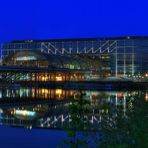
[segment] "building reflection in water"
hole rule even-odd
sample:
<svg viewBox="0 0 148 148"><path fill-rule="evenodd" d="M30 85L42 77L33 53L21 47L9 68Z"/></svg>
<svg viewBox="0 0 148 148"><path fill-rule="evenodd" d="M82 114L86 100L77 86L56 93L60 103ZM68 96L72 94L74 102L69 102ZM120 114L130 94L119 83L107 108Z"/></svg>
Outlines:
<svg viewBox="0 0 148 148"><path fill-rule="evenodd" d="M148 91L146 91L145 98L146 101L148 101Z"/></svg>
<svg viewBox="0 0 148 148"><path fill-rule="evenodd" d="M81 93L79 91L73 90L54 89L40 88L21 88L19 89L1 89L0 92L0 99L5 98L11 98L9 99L16 98L28 98L35 99L33 98L39 99L37 98L42 99L50 99L63 100L70 97L79 97Z"/></svg>
<svg viewBox="0 0 148 148"><path fill-rule="evenodd" d="M53 104L47 104L29 105L30 104L24 106L23 104L16 106L18 107L13 107L13 105L12 104L10 108L7 104L7 106L1 106L0 113L0 124L2 124L12 126L19 126L27 128L37 127L44 128L62 128L65 126L69 127L68 126L71 121L71 116L69 112L68 107L71 102L71 98L72 99L83 97L85 99L90 101L90 106L91 114L86 115L88 120L91 124L91 125L90 129L94 129L100 127L97 125L101 124L102 120L106 119L111 120L108 115L109 111L109 110L113 110L113 114L116 114L115 109L122 111L123 115L125 114L130 102L130 98L135 98L133 97L139 95L143 94L145 95L145 99L148 100L148 94L146 90L146 92L138 91L89 91L69 90L57 89L35 88L21 88L19 89L10 89L0 90L0 100L6 99L4 98L14 99L18 97L21 99L22 98L28 97L31 99L39 98L44 99L46 100L50 98L54 100L57 100L57 103ZM63 101L66 99L70 101L67 102Z"/></svg>

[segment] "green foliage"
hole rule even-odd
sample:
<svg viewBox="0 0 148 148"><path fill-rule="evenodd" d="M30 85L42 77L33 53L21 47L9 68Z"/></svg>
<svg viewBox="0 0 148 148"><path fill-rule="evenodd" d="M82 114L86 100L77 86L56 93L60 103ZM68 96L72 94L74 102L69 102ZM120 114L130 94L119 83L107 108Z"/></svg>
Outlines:
<svg viewBox="0 0 148 148"><path fill-rule="evenodd" d="M89 101L84 99L83 97L83 96L79 98L81 99L73 99L70 106L69 105L69 109L72 121L71 124L71 128L75 130L81 130L85 129L89 126L86 117L85 119L85 114L86 116L89 112L89 107L90 103Z"/></svg>
<svg viewBox="0 0 148 148"><path fill-rule="evenodd" d="M99 141L98 138L98 134L95 138L95 133L91 134L90 132L85 132L81 130L84 129L89 129L89 123L85 116L91 114L90 102L89 101L84 99L85 98L85 94L83 94L80 99L73 99L70 104L69 107L68 106L72 121L70 124L70 129L69 127L67 131L68 135L68 138L61 143L66 147L67 146L71 148L84 147L88 147L88 141L78 136L79 134L84 135L84 136L90 138L88 139L93 138L97 146L97 147L106 148L134 148L132 147L139 148L147 148L148 146L148 102L145 100L143 95L132 98L132 97L127 100L127 109L125 113L124 113L122 109L118 109L118 107L117 106L115 110L109 109L109 108L111 104L105 104L100 106L101 109L108 109L107 119L112 119L110 120L102 120L101 127L102 127L103 137L103 141Z"/></svg>
<svg viewBox="0 0 148 148"><path fill-rule="evenodd" d="M65 148L67 146L71 148L86 147L87 145L87 141L83 139L82 139L78 136L79 134L87 136L84 134L86 133L81 130L86 129L89 125L89 123L85 117L89 112L90 101L84 99L85 94L82 94L80 98L78 99L71 99L71 103L68 108L69 108L69 114L70 112L72 122L70 122L70 125L67 130L67 128L64 129L66 129L68 134L68 138L61 143L59 147L60 147L64 146Z"/></svg>
<svg viewBox="0 0 148 148"><path fill-rule="evenodd" d="M148 102L145 100L143 95L139 96L141 97L138 96L133 99L130 99L133 101L129 103L128 111L127 109L126 115L123 115L123 113L118 111L117 113L117 117L113 120L115 121L112 127L107 128L103 128L103 133L104 131L105 137L103 144L102 142L102 147L108 148L115 147L120 148L132 147L143 148L147 148L148 146ZM131 104L132 102L132 106Z"/></svg>

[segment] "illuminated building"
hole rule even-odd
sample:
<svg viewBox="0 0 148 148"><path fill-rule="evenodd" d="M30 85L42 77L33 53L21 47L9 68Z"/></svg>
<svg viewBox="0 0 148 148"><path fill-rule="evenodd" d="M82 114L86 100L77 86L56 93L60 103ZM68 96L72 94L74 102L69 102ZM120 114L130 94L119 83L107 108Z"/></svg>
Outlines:
<svg viewBox="0 0 148 148"><path fill-rule="evenodd" d="M139 79L146 78L148 74L148 37L114 37L112 38L101 38L79 39L66 39L44 40L32 40L18 41L14 41L10 43L5 43L1 45L2 51L1 58L3 65L27 66L48 67L63 68L90 71L92 72L90 73L77 74L75 73L69 76L68 80L72 80L80 79L97 79L101 77L114 77L132 78ZM51 78L55 79L55 81L62 81L67 79L61 73L57 73L57 74L54 78L51 74ZM49 74L43 74L44 76L38 75L39 79L43 81L48 81L49 77L47 75Z"/></svg>

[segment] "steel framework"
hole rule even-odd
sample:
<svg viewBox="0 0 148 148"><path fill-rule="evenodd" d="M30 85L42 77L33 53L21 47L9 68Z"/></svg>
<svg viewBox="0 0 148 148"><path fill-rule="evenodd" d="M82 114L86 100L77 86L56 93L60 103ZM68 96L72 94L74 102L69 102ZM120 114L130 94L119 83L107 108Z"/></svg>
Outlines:
<svg viewBox="0 0 148 148"><path fill-rule="evenodd" d="M85 54L95 55L106 54L113 55L112 61L113 59L114 61L114 69L111 71L114 71L114 75L117 77L120 75L121 71L124 76L130 75L134 76L134 75L139 73L139 70L136 71L135 67L137 67L135 62L137 51L143 49L148 46L146 40L135 40L131 38L117 39L111 39L107 38L109 39L87 39L61 40L38 41L30 41L14 42L1 44L1 58L0 62L2 65L2 60L6 57L14 53L19 51L32 50L36 50L49 54L56 54L60 55L69 54L83 54L85 57ZM140 62L140 58L136 58L139 59L139 64Z"/></svg>
<svg viewBox="0 0 148 148"><path fill-rule="evenodd" d="M103 41L99 40L101 41L77 41L71 42L73 41L59 42L49 42L29 43L7 43L1 44L2 54L2 58L18 51L27 50L39 50L48 54L97 54L108 53L112 53L117 47L117 40L107 40Z"/></svg>

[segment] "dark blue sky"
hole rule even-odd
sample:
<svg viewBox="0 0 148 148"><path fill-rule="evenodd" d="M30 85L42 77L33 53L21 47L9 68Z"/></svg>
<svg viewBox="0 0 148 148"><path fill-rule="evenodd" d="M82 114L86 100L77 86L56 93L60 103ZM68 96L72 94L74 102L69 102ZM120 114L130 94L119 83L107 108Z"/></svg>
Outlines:
<svg viewBox="0 0 148 148"><path fill-rule="evenodd" d="M147 0L0 0L0 42L13 40L18 39L38 39L61 38L69 38L92 37L113 36L136 35L148 35L148 4Z"/></svg>

